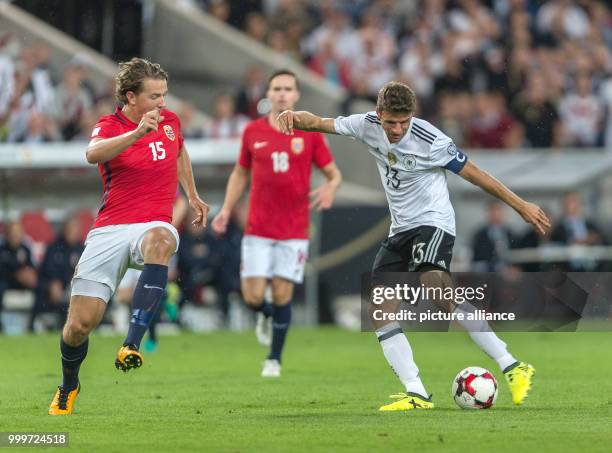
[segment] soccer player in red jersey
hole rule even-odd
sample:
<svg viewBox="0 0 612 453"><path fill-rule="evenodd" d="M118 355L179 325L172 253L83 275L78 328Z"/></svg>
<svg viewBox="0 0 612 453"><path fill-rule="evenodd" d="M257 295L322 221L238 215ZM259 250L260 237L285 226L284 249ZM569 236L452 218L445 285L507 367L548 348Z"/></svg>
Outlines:
<svg viewBox="0 0 612 453"><path fill-rule="evenodd" d="M179 181L187 196L191 207L198 213L195 223L205 227L209 207L200 199L194 182L190 159L184 145L179 118L165 107L168 75L159 65L134 57L131 61L120 63L116 81L116 98L123 106L110 115L101 117L94 129L86 153L87 162L97 164L103 180L104 193L96 221L86 240L86 246L75 271L68 316L60 343L62 360L63 382L58 388L49 409L50 415L72 414L74 401L80 390L78 371L88 351L88 336L101 320L109 300L128 267L143 269L134 293L133 312L128 333L115 361L116 367L124 371L142 366L143 358L138 350L143 336L157 308L166 285L169 260L178 248L179 238L177 231L171 224L173 205Z"/></svg>
<svg viewBox="0 0 612 453"><path fill-rule="evenodd" d="M239 159L228 181L224 204L211 225L216 234L224 234L233 208L244 192L250 175L251 183L248 220L242 244L241 283L243 297L246 303L258 313L257 335L260 342L271 347L262 371L263 377L280 377L281 355L291 318L291 302L295 282L301 284L308 250L309 208L309 193L312 198L310 208L330 209L342 178L324 138L320 133L298 132L292 137L280 133L277 121L278 114L294 105L300 97L297 77L292 71L280 70L269 77L267 95L272 108L268 115L248 124L243 134ZM328 179L322 186L310 192L311 169L314 163ZM272 304L263 300L268 283L271 284Z"/></svg>

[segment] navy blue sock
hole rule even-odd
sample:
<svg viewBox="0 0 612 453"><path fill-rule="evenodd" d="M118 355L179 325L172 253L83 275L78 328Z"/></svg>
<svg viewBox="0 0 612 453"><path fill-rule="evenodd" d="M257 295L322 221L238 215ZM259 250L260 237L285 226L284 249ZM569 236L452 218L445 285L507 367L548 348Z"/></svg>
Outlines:
<svg viewBox="0 0 612 453"><path fill-rule="evenodd" d="M63 380L62 387L69 390L72 390L76 388L79 382L78 375L80 367L88 352L88 339L80 345L75 347L68 345L61 336L60 347L62 364Z"/></svg>
<svg viewBox="0 0 612 453"><path fill-rule="evenodd" d="M168 267L164 265L154 264L145 264L145 265L134 292L132 308L132 316L127 336L123 344L132 346L139 348L143 337L157 311L161 299L164 293L167 282L168 274Z"/></svg>
<svg viewBox="0 0 612 453"><path fill-rule="evenodd" d="M263 303L262 304L258 306L254 306L250 305L249 306L252 310L256 312L260 312L267 318L273 315L275 306L268 301L264 299Z"/></svg>
<svg viewBox="0 0 612 453"><path fill-rule="evenodd" d="M280 306L275 306L272 320L273 320L272 324L273 328L271 349L267 359L275 359L281 362L281 356L285 341L287 332L289 328L291 320L291 304Z"/></svg>
<svg viewBox="0 0 612 453"><path fill-rule="evenodd" d="M161 316L162 304L159 304L158 309L157 307L156 313L151 322L149 326L149 337L153 342L157 343L157 337L156 326L159 321Z"/></svg>

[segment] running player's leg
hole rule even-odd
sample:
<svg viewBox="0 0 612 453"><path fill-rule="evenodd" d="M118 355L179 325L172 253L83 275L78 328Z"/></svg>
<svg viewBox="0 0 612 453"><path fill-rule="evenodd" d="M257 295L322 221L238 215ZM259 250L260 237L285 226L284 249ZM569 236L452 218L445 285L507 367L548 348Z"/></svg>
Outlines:
<svg viewBox="0 0 612 453"><path fill-rule="evenodd" d="M268 360L277 360L280 365L282 353L285 343L286 337L291 321L291 302L293 295L294 283L283 278L277 277L272 278L272 298L274 306L274 311L272 317L272 339L271 348L268 356Z"/></svg>
<svg viewBox="0 0 612 453"><path fill-rule="evenodd" d="M80 388L78 375L80 367L87 353L89 333L98 325L106 309L106 305L114 292L125 271L129 257L129 244L125 237L126 228L113 226L94 229L88 234L85 248L79 260L72 283L69 312L60 343L64 381L56 393L49 410L49 414L72 414L72 406Z"/></svg>
<svg viewBox="0 0 612 453"><path fill-rule="evenodd" d="M532 366L523 362L519 362L508 350L506 343L500 339L485 320L468 320L467 314L474 312L477 308L468 302L457 305L438 302L439 306L447 311L464 312L464 319L456 321L468 332L471 339L490 357L495 361L505 376L511 390L514 403L519 405L526 397L531 387L531 379L536 370ZM420 227L416 242L422 242L424 253L415 270L422 272L421 278L424 285L431 287L442 287L443 291L447 287L453 287L453 281L448 271L450 264L454 242L454 237L439 229L431 227Z"/></svg>
<svg viewBox="0 0 612 453"><path fill-rule="evenodd" d="M248 307L254 311L262 314L264 319L272 316L273 308L270 302L265 299L265 293L268 282L272 275L271 267L273 240L255 236L247 235L243 237L241 245L241 288L243 298ZM258 315L258 324L261 318Z"/></svg>
<svg viewBox="0 0 612 453"><path fill-rule="evenodd" d="M64 415L72 413L74 402L80 389L79 376L79 371L88 351L88 337L91 332L100 322L106 309L106 301L99 298L81 295L73 295L70 301L68 315L62 334L60 342L63 382L58 388L49 409L49 413L53 415Z"/></svg>
<svg viewBox="0 0 612 453"><path fill-rule="evenodd" d="M404 386L406 393L398 394L395 402L381 407L381 411L408 410L422 408L429 408L434 407L420 378L419 370L415 362L410 344L399 323L387 321L378 321L372 315L370 318L374 324L375 331L385 357L389 365ZM406 272L408 268L408 263L387 239L380 248L373 265L373 285L384 284L384 273L395 272ZM389 311L395 311L395 304L389 303L385 309ZM370 306L371 310L378 307Z"/></svg>
<svg viewBox="0 0 612 453"><path fill-rule="evenodd" d="M142 339L157 311L167 283L168 273L168 265L172 256L176 251L178 244L175 234L169 229L165 227L154 227L145 232L140 248L144 261L143 270L134 291L132 310L132 315L128 332L123 344L128 349L137 351L140 346ZM129 363L125 363L129 367Z"/></svg>

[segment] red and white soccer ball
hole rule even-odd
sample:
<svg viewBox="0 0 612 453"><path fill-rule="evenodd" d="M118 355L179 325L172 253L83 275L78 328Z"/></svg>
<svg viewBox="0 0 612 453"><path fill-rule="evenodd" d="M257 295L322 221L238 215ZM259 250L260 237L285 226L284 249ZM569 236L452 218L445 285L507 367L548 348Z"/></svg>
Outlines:
<svg viewBox="0 0 612 453"><path fill-rule="evenodd" d="M498 391L497 381L491 372L481 367L467 367L458 373L453 381L452 388L452 394L454 399L458 406L464 409L488 409L495 403Z"/></svg>

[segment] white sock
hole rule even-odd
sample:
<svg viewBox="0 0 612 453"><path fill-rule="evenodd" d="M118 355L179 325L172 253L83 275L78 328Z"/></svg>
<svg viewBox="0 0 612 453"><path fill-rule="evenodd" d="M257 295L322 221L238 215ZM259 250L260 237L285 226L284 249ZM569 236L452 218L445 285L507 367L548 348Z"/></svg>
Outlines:
<svg viewBox="0 0 612 453"><path fill-rule="evenodd" d="M463 320L457 322L467 330L472 340L490 357L495 360L502 371L509 366L516 362L516 359L508 352L506 343L501 340L491 329L488 323L484 320ZM468 303L463 303L455 308L454 313L462 312L466 315L475 311L475 307Z"/></svg>
<svg viewBox="0 0 612 453"><path fill-rule="evenodd" d="M409 343L401 328L398 323L394 322L386 325L375 331L381 345L385 358L408 392L415 393L427 398L428 394L421 381L418 368L413 359L413 354Z"/></svg>

